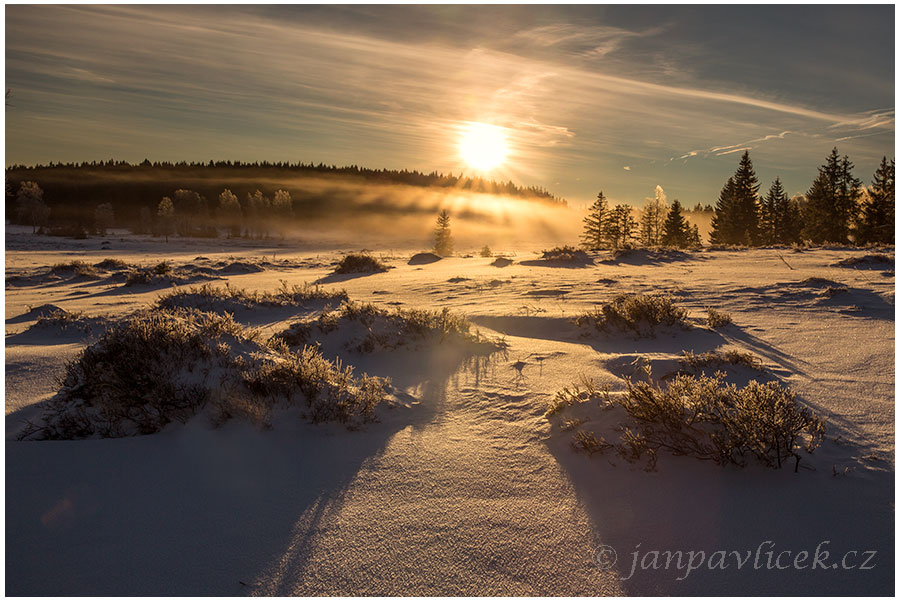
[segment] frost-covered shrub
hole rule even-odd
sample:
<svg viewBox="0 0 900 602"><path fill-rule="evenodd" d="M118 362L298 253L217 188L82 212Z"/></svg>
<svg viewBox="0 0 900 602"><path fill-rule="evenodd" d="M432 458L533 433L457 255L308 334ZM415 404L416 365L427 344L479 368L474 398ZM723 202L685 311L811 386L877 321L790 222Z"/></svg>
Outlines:
<svg viewBox="0 0 900 602"><path fill-rule="evenodd" d="M725 349L696 354L689 351L683 351L682 356L681 363L689 368L699 369L711 367L719 367L725 365L741 365L756 370L763 370L764 368L759 358L752 354L738 349Z"/></svg>
<svg viewBox="0 0 900 602"><path fill-rule="evenodd" d="M439 311L420 309L401 309L386 310L369 303L346 301L337 309L323 313L316 320L296 323L274 337L294 346L307 343L314 331L328 334L340 329L349 331L350 335L344 347L361 352L371 352L377 349L394 349L410 344L431 340L438 343L449 342L468 346L475 352L491 352L504 348L506 343L485 337L477 332L472 332L471 324L464 317L445 308Z"/></svg>
<svg viewBox="0 0 900 602"><path fill-rule="evenodd" d="M570 246L564 246L560 247L555 247L551 249L542 251L542 259L550 261L580 263L587 263L590 259L588 254L583 250Z"/></svg>
<svg viewBox="0 0 900 602"><path fill-rule="evenodd" d="M103 325L104 321L102 318L93 317L89 317L82 312L71 312L61 309L57 309L39 318L33 327L38 329L45 328L55 328L66 331L74 330L86 333L91 333L94 329Z"/></svg>
<svg viewBox="0 0 900 602"><path fill-rule="evenodd" d="M228 286L218 287L209 284L177 290L161 296L157 302L157 306L164 309L193 308L208 311L231 311L261 306L292 306L301 307L314 301L337 302L348 299L344 290L337 291L327 290L317 285L311 285L305 282L300 285L290 285L282 279L280 288L273 291L249 291L245 289Z"/></svg>
<svg viewBox="0 0 900 602"><path fill-rule="evenodd" d="M101 261L95 264L94 263L94 267L99 269L106 270L117 270L124 269L128 268L128 264L121 260L113 258L106 258Z"/></svg>
<svg viewBox="0 0 900 602"><path fill-rule="evenodd" d="M724 375L718 372L714 376L681 374L664 384L654 384L651 379L636 382L626 379L627 389L622 395L603 394L601 398L579 395L574 400L580 403L595 400L624 411L625 420L615 427L620 439L610 446L624 459L631 462L646 460L648 469L654 469L659 451L711 461L717 464L745 466L751 458L769 467L779 467L793 457L796 470L799 466L801 449L810 453L820 444L825 432L825 422L809 409L798 404L794 392L776 382L761 383L754 381L742 388L723 382ZM589 449L591 441L576 441L576 445Z"/></svg>
<svg viewBox="0 0 900 602"><path fill-rule="evenodd" d="M664 295L619 294L611 301L592 311L584 313L574 319L577 326L592 326L598 330L606 332L630 332L639 337L643 336L650 337L655 336L656 327L665 326L687 329L691 326L687 321L687 311L675 305L671 297Z"/></svg>
<svg viewBox="0 0 900 602"><path fill-rule="evenodd" d="M283 345L263 343L255 331L248 331L229 316L192 310L141 312L111 327L67 365L58 394L46 403L39 420L28 425L21 438L56 439L76 439L92 437L119 437L157 432L172 422L185 422L204 410L218 424L232 416L253 417L264 425L272 409L298 407L308 420L315 422L329 420L355 426L375 419L374 407L387 397L385 380L364 376L354 377L351 369L328 361L311 348L294 353Z"/></svg>
<svg viewBox="0 0 900 602"><path fill-rule="evenodd" d="M707 308L707 316L706 323L709 328L721 328L732 324L732 318L730 314L711 308Z"/></svg>
<svg viewBox="0 0 900 602"><path fill-rule="evenodd" d="M344 257L338 264L334 271L335 274L370 273L383 272L388 270L388 266L379 260L367 254L351 254Z"/></svg>
<svg viewBox="0 0 900 602"><path fill-rule="evenodd" d="M51 271L55 273L71 273L76 277L80 277L94 279L100 278L100 275L95 268L95 267L81 260L75 260L71 262L56 264L51 267Z"/></svg>
<svg viewBox="0 0 900 602"><path fill-rule="evenodd" d="M480 251L480 256L485 258L492 257L493 255L492 251L488 245L484 245Z"/></svg>

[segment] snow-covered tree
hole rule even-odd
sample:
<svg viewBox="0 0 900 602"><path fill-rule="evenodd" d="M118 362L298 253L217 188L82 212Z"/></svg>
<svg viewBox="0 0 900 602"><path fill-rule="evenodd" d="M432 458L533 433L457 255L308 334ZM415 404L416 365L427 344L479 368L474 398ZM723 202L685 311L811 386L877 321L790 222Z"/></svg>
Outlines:
<svg viewBox="0 0 900 602"><path fill-rule="evenodd" d="M240 203L236 195L226 188L219 196L218 216L222 225L227 229L229 237L235 237L240 236L242 221L242 212Z"/></svg>
<svg viewBox="0 0 900 602"><path fill-rule="evenodd" d="M167 243L168 241L168 236L174 232L175 220L175 208L172 199L168 197L163 197L159 204L157 209L158 227L159 234L164 235Z"/></svg>
<svg viewBox="0 0 900 602"><path fill-rule="evenodd" d="M655 191L654 198L648 200L643 209L638 230L638 238L640 243L644 246L659 246L662 242L663 231L668 211L666 194L661 186L657 185Z"/></svg>
<svg viewBox="0 0 900 602"><path fill-rule="evenodd" d="M38 184L32 181L25 181L20 184L16 199L16 210L19 221L28 225L32 225L33 233L37 231L37 228L46 225L50 212L50 208L43 202L43 191Z"/></svg>

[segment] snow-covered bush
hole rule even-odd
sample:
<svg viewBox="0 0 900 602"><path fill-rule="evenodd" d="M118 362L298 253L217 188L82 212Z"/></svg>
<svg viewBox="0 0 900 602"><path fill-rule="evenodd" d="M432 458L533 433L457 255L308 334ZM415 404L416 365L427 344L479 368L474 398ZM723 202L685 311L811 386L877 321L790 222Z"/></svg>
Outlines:
<svg viewBox="0 0 900 602"><path fill-rule="evenodd" d="M377 349L394 349L407 345L430 340L439 343L448 342L468 346L474 351L488 353L504 348L504 342L487 338L472 330L471 324L464 317L445 308L440 311L420 309L401 309L386 310L369 303L346 301L335 310L326 312L313 321L293 323L287 330L272 337L293 346L308 343L314 331L327 335L336 331L346 339L344 347L359 352L371 352Z"/></svg>
<svg viewBox="0 0 900 602"><path fill-rule="evenodd" d="M582 314L575 318L576 326L591 326L603 332L631 332L639 337L653 337L657 327L664 326L686 329L691 326L687 321L687 311L677 306L669 295L618 294L611 301L594 310Z"/></svg>
<svg viewBox="0 0 900 602"><path fill-rule="evenodd" d="M336 303L348 299L344 290L333 291L307 283L290 285L282 279L280 288L273 291L249 291L245 289L228 286L218 287L209 284L177 290L164 295L158 299L157 306L164 309L191 308L207 311L232 311L260 306L292 306L301 307L315 301L332 302Z"/></svg>
<svg viewBox="0 0 900 602"><path fill-rule="evenodd" d="M732 319L730 314L711 308L707 308L707 316L706 323L709 328L721 328L726 326L732 324Z"/></svg>
<svg viewBox="0 0 900 602"><path fill-rule="evenodd" d="M555 247L551 249L542 251L542 259L549 261L565 262L570 263L578 262L579 263L587 263L590 259L588 254L583 250L570 246L563 246L561 247Z"/></svg>
<svg viewBox="0 0 900 602"><path fill-rule="evenodd" d="M165 311L143 311L111 327L67 365L59 392L45 404L39 420L28 425L21 437L43 439L76 439L92 437L119 437L157 432L172 422L184 422L204 411L217 424L233 416L255 417L259 424L266 425L272 409L297 407L310 422L335 421L354 427L375 419L374 408L387 398L387 382L379 378L353 376L351 368L328 361L312 348L293 353L285 345L265 344L254 331L249 331L226 315L189 310Z"/></svg>
<svg viewBox="0 0 900 602"><path fill-rule="evenodd" d="M80 277L94 279L100 278L100 275L95 268L95 267L81 260L73 260L71 262L56 264L51 267L51 271L55 273L71 273L76 277Z"/></svg>
<svg viewBox="0 0 900 602"><path fill-rule="evenodd" d="M334 271L335 274L370 273L383 272L388 270L388 266L379 260L367 254L350 254L341 259Z"/></svg>
<svg viewBox="0 0 900 602"><path fill-rule="evenodd" d="M798 404L794 392L776 382L761 383L753 381L743 388L723 382L724 375L717 372L714 376L680 374L664 384L656 384L649 378L645 381L626 380L627 389L622 395L576 389L560 392L548 411L555 413L568 406L596 402L611 412L607 416L619 416L621 422L607 425L618 435L618 442L609 443L591 433L575 440L574 445L591 453L614 448L618 455L629 462L646 461L648 470L655 469L659 451L711 461L717 464L745 466L751 458L776 469L793 457L796 471L799 466L801 449L810 453L820 444L825 432L825 422L809 409Z"/></svg>
<svg viewBox="0 0 900 602"><path fill-rule="evenodd" d="M763 370L764 368L759 358L752 354L738 349L727 349L723 350L718 350L697 354L686 350L682 354L681 364L694 369L698 369L728 365L746 366L746 367L757 370Z"/></svg>

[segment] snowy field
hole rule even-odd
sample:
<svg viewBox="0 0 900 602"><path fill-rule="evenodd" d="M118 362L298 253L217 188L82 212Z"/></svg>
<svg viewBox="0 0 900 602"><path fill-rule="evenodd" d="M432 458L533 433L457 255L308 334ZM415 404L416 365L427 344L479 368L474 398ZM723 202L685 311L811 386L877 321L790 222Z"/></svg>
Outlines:
<svg viewBox="0 0 900 602"><path fill-rule="evenodd" d="M6 595L420 595L893 594L894 588L894 249L888 261L851 261L877 252L842 248L697 251L680 254L596 253L584 264L542 262L538 246L499 248L513 263L499 268L474 247L434 263L409 265L416 244L369 246L391 269L373 274L332 275L341 256L361 249L353 237L320 243L143 239L124 234L81 240L31 236L27 229L6 228ZM449 309L463 313L483 335L503 337L505 350L473 357L449 351L439 343L362 352L322 346L361 373L390 377L399 403L379 410L379 421L352 431L338 424L309 425L292 412L276 416L269 430L235 419L215 428L202 416L148 436L64 441L19 441L25 421L38 419L42 404L56 393L66 362L100 335L105 324L151 306L173 287L167 281L126 287L121 268L99 268L89 277L50 268L77 259L94 265L109 257L141 267L168 260L179 288L208 284L263 291L308 281L384 308ZM725 349L748 351L762 363L738 378L780 381L828 423L821 447L779 470L755 464L742 468L661 454L655 472L611 454L578 451L562 415L544 417L557 392L587 379L618 392L641 361L661 370L677 365L684 350L700 353ZM586 332L571 319L620 293L669 293L688 313L694 327L640 339ZM235 312L235 320L271 335L297 319L296 307L267 307ZM46 304L90 317L70 327L37 324ZM704 324L708 306L731 314L734 324L713 330ZM586 403L577 416L585 429L603 422L602 412ZM682 554L667 570L657 559L666 552Z"/></svg>

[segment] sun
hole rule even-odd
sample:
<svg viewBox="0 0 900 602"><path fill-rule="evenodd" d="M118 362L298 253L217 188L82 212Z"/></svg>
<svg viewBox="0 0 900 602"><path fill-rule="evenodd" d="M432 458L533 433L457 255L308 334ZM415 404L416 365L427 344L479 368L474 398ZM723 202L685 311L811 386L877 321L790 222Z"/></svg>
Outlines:
<svg viewBox="0 0 900 602"><path fill-rule="evenodd" d="M462 131L459 146L460 156L472 168L483 171L489 171L501 165L505 160L509 151L504 128L484 123L469 123Z"/></svg>

